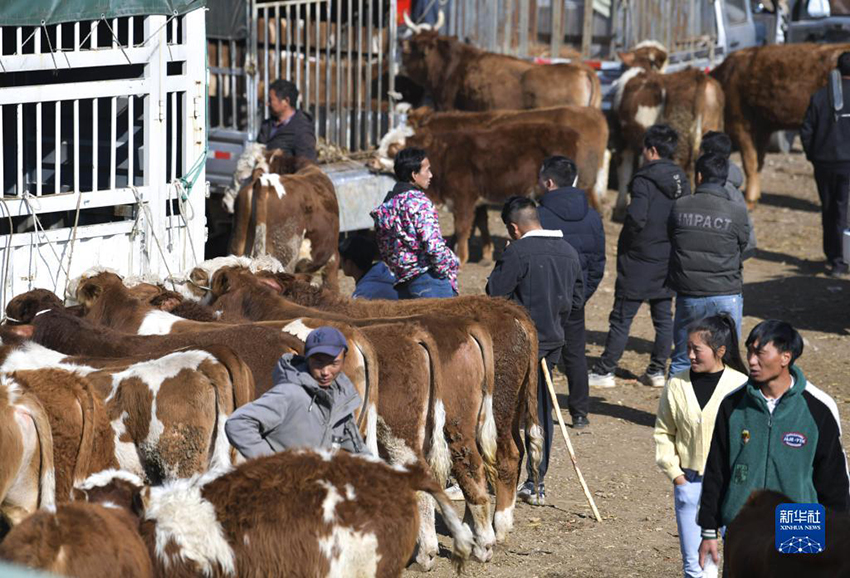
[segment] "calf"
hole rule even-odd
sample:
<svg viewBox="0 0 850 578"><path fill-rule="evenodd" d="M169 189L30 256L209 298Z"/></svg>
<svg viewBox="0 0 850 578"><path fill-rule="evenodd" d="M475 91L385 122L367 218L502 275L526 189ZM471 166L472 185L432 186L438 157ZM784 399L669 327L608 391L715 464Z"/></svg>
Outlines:
<svg viewBox="0 0 850 578"><path fill-rule="evenodd" d="M54 509L43 509L30 516L14 528L0 544L0 559L59 575L92 578L111 578L115 576L130 578L154 578L154 573L147 547L138 532L139 519L129 510L118 507L113 503L91 504L83 503L60 504Z"/></svg>
<svg viewBox="0 0 850 578"><path fill-rule="evenodd" d="M281 156L280 151L275 151L267 169L263 167L255 169L251 182L240 190L235 200L234 227L231 243L231 253L238 256L249 255L253 257L271 255L281 262L288 272L305 274L313 278L321 277L323 286L336 290L339 263L338 248L339 222L339 208L333 183L318 166L306 159Z"/></svg>
<svg viewBox="0 0 850 578"><path fill-rule="evenodd" d="M52 506L55 502L55 477L52 433L47 413L37 398L29 392L25 392L16 381L6 376L0 376L0 521L12 525L19 523L27 515L40 507Z"/></svg>
<svg viewBox="0 0 850 578"><path fill-rule="evenodd" d="M711 130L723 130L724 95L720 83L699 70L690 68L670 74L658 73L655 61L666 61L666 55L655 57L656 47L647 45L630 57L628 53L620 54L624 61L635 63L617 82L613 109L616 115L622 146L618 168L618 195L614 213L618 218L624 214L627 204L627 188L630 182L634 165L643 148L643 139L647 128L658 123L667 123L679 133L679 142L675 158L693 180L693 166L698 156L702 135Z"/></svg>
<svg viewBox="0 0 850 578"><path fill-rule="evenodd" d="M824 522L826 529L826 544L823 552L815 554L784 554L777 551L775 545L776 506L783 503L794 503L790 498L772 490L760 490L753 492L727 529L724 551L723 578L796 578L803 576L810 578L829 578L850 575L850 557L847 552L850 547L850 517L847 513L827 510Z"/></svg>
<svg viewBox="0 0 850 578"><path fill-rule="evenodd" d="M416 492L425 492L436 500L454 540L454 560L459 567L472 549L472 534L461 522L439 485L417 465L391 467L377 461L342 453L286 452L248 462L219 477L208 476L172 482L162 487L145 488L122 479L112 480L106 471L83 485L79 493L91 502L109 501L121 506L135 508L141 521L139 528L158 575L201 576L400 576L412 553L416 541L418 522Z"/></svg>

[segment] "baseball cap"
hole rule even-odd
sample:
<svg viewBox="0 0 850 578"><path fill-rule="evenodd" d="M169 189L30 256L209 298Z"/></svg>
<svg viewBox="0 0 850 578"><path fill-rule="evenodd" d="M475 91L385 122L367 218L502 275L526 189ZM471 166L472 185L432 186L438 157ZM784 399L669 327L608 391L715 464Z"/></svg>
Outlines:
<svg viewBox="0 0 850 578"><path fill-rule="evenodd" d="M335 328L327 326L323 326L313 330L309 333L305 342L305 358L321 353L336 357L340 352L348 350L347 342L343 334Z"/></svg>

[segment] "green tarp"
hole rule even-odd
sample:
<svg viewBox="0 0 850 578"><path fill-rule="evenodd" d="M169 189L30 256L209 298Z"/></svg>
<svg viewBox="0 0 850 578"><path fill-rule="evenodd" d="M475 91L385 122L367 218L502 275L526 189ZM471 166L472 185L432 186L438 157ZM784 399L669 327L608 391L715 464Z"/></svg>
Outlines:
<svg viewBox="0 0 850 578"><path fill-rule="evenodd" d="M40 26L43 22L48 25L74 21L97 20L104 16L108 18L145 15L170 15L176 12L182 14L205 6L207 0L0 0L0 26Z"/></svg>

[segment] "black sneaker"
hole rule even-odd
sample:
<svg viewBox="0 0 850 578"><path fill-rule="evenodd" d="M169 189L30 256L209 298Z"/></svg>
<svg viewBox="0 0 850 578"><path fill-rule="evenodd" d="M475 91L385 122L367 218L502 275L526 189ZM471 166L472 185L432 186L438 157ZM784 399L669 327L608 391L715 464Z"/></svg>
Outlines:
<svg viewBox="0 0 850 578"><path fill-rule="evenodd" d="M590 423L587 417L582 415L577 415L572 417L572 425L573 429L582 429L588 427Z"/></svg>
<svg viewBox="0 0 850 578"><path fill-rule="evenodd" d="M537 505L545 505L545 489L543 484L539 484L537 493L535 491L533 481L528 480L522 484L522 485L518 491L517 495L519 499L528 504L537 506Z"/></svg>

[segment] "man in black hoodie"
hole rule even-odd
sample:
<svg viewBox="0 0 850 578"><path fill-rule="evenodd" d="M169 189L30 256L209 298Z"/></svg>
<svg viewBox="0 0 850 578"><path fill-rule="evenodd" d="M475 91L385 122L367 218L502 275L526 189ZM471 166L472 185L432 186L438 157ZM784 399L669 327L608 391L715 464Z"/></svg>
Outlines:
<svg viewBox="0 0 850 578"><path fill-rule="evenodd" d="M528 480L524 483L518 495L523 500L536 505L545 504L544 479L548 466L554 428L548 390L543 374L540 360L545 359L549 370L557 363L564 340L563 326L572 309L582 308L584 300L583 280L579 257L575 250L565 241L561 230L544 230L540 224L535 203L531 199L516 196L509 198L502 210L502 219L512 240L496 264L488 280L486 290L488 295L506 297L524 306L535 324L538 334L538 416L544 438L543 456L536 476L527 463ZM536 477L539 483L535 493L533 481ZM529 451L529 436L526 436L526 447Z"/></svg>
<svg viewBox="0 0 850 578"><path fill-rule="evenodd" d="M617 276L614 307L609 317L609 329L603 354L590 373L589 382L591 386L614 387L614 371L626 345L632 320L643 302L648 300L656 334L650 362L640 381L654 387L664 387L666 365L672 346L672 291L665 287L670 255L670 243L667 224L674 200L690 194L690 185L684 171L672 160L679 138L674 129L666 125L653 125L645 133L643 155L645 163L635 174L629 186L631 199L627 211L626 219L618 241Z"/></svg>
<svg viewBox="0 0 850 578"><path fill-rule="evenodd" d="M538 213L541 224L545 229L562 231L564 238L578 253L581 265L584 286L583 305L579 308L573 308L564 325L565 344L561 352L559 367L567 378L569 386L568 408L571 415L574 429L588 426L588 373L586 355L585 305L596 290L604 274L605 262L605 237L601 219L597 211L589 206L585 192L573 186L577 176L577 168L572 160L563 156L553 156L544 160L539 177L539 186L546 191L541 198Z"/></svg>
<svg viewBox="0 0 850 578"><path fill-rule="evenodd" d="M268 150L280 149L292 156L301 156L317 161L316 140L313 120L305 111L295 109L298 100L299 92L296 86L292 82L282 79L278 79L269 86L269 109L271 116L262 123L257 137L257 142L265 145Z"/></svg>
<svg viewBox="0 0 850 578"><path fill-rule="evenodd" d="M814 166L814 175L822 206L823 246L831 276L842 277L850 273L850 265L842 248L844 231L848 225L848 197L850 193L850 52L843 52L838 59L838 68L841 78L839 91L833 80L813 95L800 130L801 140L808 159ZM834 92L840 92L843 101L838 102Z"/></svg>

